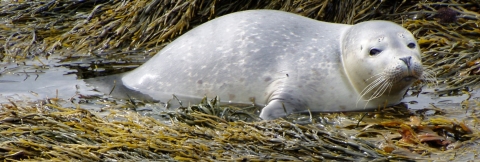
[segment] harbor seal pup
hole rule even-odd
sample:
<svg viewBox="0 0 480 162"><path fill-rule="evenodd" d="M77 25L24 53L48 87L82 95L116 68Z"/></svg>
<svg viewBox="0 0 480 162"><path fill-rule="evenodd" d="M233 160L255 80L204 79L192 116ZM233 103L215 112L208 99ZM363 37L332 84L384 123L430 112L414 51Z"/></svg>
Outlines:
<svg viewBox="0 0 480 162"><path fill-rule="evenodd" d="M395 23L384 21L369 21L351 25L322 22L287 12L267 10L251 10L234 13L214 19L195 28L176 39L164 48L146 63L136 69L121 76L121 83L127 88L160 100L170 99L174 93L184 103L196 98L220 96L221 101L232 103L253 103L265 106L259 116L264 119L272 119L296 112L324 112L355 111L399 104L410 85L422 75L422 66L418 44L410 32Z"/></svg>

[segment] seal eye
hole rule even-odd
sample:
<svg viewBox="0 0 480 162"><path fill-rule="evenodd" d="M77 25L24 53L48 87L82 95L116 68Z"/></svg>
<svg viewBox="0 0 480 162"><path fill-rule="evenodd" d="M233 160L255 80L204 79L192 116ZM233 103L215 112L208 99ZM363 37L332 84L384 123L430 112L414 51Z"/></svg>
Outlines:
<svg viewBox="0 0 480 162"><path fill-rule="evenodd" d="M409 43L407 46L410 48L415 48L416 46L416 44L414 43Z"/></svg>
<svg viewBox="0 0 480 162"><path fill-rule="evenodd" d="M369 53L371 56L377 55L378 54L382 52L381 50L377 49L373 48L375 49L371 49Z"/></svg>

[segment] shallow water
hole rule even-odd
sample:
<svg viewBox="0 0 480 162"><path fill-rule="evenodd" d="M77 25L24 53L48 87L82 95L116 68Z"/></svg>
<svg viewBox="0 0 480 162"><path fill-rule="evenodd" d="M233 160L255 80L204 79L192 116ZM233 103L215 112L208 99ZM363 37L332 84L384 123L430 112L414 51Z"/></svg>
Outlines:
<svg viewBox="0 0 480 162"><path fill-rule="evenodd" d="M8 99L13 100L35 101L50 98L57 98L68 99L74 97L78 97L77 94L88 95L101 95L101 93L96 92L89 88L82 80L78 80L76 74L68 74L76 71L64 67L58 66L58 60L52 59L47 60L45 59L38 59L40 60L28 61L20 63L4 63L0 64L1 69L2 69L0 77L0 93L1 91L0 103L8 102Z"/></svg>
<svg viewBox="0 0 480 162"><path fill-rule="evenodd" d="M428 88L423 87L423 92L417 96L406 96L402 101L407 104L409 108L414 109L420 109L432 107L432 104L436 106L443 107L461 107L460 103L470 97L466 94L459 95L453 96L439 96L434 93L436 89L432 88ZM477 90L473 90L470 92L471 96L471 98L469 99L478 100L480 96L480 92L477 88Z"/></svg>

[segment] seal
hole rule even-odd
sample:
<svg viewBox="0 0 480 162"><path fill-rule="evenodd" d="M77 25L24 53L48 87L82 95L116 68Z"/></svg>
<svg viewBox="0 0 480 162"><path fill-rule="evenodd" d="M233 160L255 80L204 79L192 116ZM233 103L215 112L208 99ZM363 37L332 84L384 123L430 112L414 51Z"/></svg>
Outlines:
<svg viewBox="0 0 480 162"><path fill-rule="evenodd" d="M418 44L410 32L395 23L386 21L368 21L353 25L337 24L318 21L287 12L268 10L250 10L230 14L214 19L195 28L176 39L160 51L146 63L136 69L121 76L121 82L125 87L159 100L170 99L174 93L182 102L196 102L191 99L199 99L205 96L210 97L219 96L222 101L229 103L252 103L264 106L259 116L264 119L272 119L296 112L323 112L356 111L394 105L399 103L412 83L421 77L423 71Z"/></svg>

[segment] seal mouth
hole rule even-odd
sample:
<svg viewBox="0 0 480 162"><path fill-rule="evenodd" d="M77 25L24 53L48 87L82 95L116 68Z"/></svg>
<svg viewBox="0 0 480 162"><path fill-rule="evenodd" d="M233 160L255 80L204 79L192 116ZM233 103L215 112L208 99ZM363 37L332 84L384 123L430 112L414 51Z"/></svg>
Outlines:
<svg viewBox="0 0 480 162"><path fill-rule="evenodd" d="M406 76L404 77L400 80L407 82L411 82L417 80L418 78L414 76Z"/></svg>

